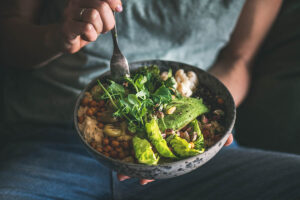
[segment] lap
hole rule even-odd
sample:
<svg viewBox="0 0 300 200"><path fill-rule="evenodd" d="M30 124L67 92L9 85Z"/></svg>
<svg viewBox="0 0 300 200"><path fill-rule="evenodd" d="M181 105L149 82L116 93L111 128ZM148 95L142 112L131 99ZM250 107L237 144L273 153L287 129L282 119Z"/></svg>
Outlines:
<svg viewBox="0 0 300 200"><path fill-rule="evenodd" d="M117 199L154 199L175 200L183 199L187 200L204 199L261 199L300 199L300 191L297 189L300 184L300 157L296 155L292 155L281 153L276 153L239 148L229 148L221 151L209 162L191 173L175 178L163 180L158 180L145 186L139 186L137 180L132 180L122 183L114 181L115 195Z"/></svg>
<svg viewBox="0 0 300 200"><path fill-rule="evenodd" d="M22 140L14 139L4 145L0 153L0 199L94 199L210 199L300 199L300 194L296 187L300 185L300 157L295 155L273 153L246 149L224 149L214 158L204 166L188 174L175 178L163 180L158 180L145 186L140 186L135 178L119 183L114 173L113 176L110 170L101 165L87 153L72 130L56 129L48 129L34 133L30 133L30 137L22 137Z"/></svg>

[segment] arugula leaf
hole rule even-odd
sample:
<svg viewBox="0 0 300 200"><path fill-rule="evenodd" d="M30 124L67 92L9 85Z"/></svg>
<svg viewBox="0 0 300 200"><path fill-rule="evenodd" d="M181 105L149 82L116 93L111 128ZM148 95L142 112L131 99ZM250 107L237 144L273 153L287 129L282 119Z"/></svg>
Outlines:
<svg viewBox="0 0 300 200"><path fill-rule="evenodd" d="M166 104L172 101L172 96L170 91L171 90L164 86L160 86L162 87L158 88L152 96L154 101L154 103L159 104Z"/></svg>
<svg viewBox="0 0 300 200"><path fill-rule="evenodd" d="M168 88L177 89L175 88L176 84L176 81L174 77L169 77L165 82L164 80L164 85Z"/></svg>

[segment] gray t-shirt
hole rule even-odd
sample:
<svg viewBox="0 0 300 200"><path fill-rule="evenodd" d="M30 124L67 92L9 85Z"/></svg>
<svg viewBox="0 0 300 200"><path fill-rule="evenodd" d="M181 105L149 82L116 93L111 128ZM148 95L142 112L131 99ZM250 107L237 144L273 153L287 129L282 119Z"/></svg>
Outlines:
<svg viewBox="0 0 300 200"><path fill-rule="evenodd" d="M191 0L187 1L177 0L125 0L124 5L124 11L117 15L120 48L129 62L147 59L161 59L178 61L188 63L206 69L211 66L220 50L229 40L243 5L244 0ZM100 36L97 41L86 46L78 53L71 55L64 55L40 69L29 71L10 71L5 75L4 86L4 119L8 122L36 122L54 124L61 124L71 121L76 98L85 85L108 69L110 59L112 52L112 43L111 36L109 33ZM42 23L46 24L60 21L65 2L61 0L46 1L44 8Z"/></svg>

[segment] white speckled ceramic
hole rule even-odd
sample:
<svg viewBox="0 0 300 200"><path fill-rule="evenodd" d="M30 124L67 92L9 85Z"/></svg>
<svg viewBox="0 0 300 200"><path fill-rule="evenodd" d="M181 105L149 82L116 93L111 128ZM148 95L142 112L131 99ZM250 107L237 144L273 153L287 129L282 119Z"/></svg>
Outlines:
<svg viewBox="0 0 300 200"><path fill-rule="evenodd" d="M74 114L74 121L77 132L81 140L91 154L100 162L104 165L120 173L133 177L151 179L164 179L179 176L192 171L201 166L214 157L218 151L222 148L232 130L235 121L236 111L233 99L226 87L218 80L206 72L193 66L178 62L157 60L151 60L147 61L143 61L132 63L130 65L130 70L133 71L143 66L147 66L157 64L162 71L166 71L170 68L172 68L173 72L180 68L194 71L198 76L200 84L207 86L214 94L223 98L225 103L225 111L226 115L225 120L225 131L223 137L214 145L201 154L191 157L174 162L161 164L154 166L149 166L141 164L137 164L127 163L107 157L93 149L85 140L78 128L77 113L81 100L84 96L84 92L89 91L96 83L96 79L89 84L82 92L79 96L76 103ZM110 73L106 73L99 77L100 80L106 78Z"/></svg>

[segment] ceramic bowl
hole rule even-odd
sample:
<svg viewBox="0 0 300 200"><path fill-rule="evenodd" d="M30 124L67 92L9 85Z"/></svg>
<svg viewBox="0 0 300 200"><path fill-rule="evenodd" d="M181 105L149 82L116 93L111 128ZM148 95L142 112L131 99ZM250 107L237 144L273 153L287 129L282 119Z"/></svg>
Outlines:
<svg viewBox="0 0 300 200"><path fill-rule="evenodd" d="M225 129L223 137L217 142L203 153L198 155L173 162L169 163L159 164L154 166L150 166L142 164L138 164L128 163L107 157L94 149L85 140L78 127L77 116L77 112L85 92L90 90L96 83L97 79L103 80L109 76L109 72L106 73L94 80L82 91L77 100L74 113L74 119L75 127L80 138L88 151L100 162L107 167L112 169L122 174L132 177L150 179L162 179L176 177L190 172L205 164L217 154L223 146L230 134L234 125L236 114L235 104L231 95L225 86L217 79L208 73L194 66L178 62L157 60L150 60L146 61L135 62L130 64L130 70L133 71L143 66L156 65L163 71L167 71L170 67L175 73L178 69L191 70L197 74L200 83L210 89L214 94L223 98L225 106L225 123L224 125Z"/></svg>

